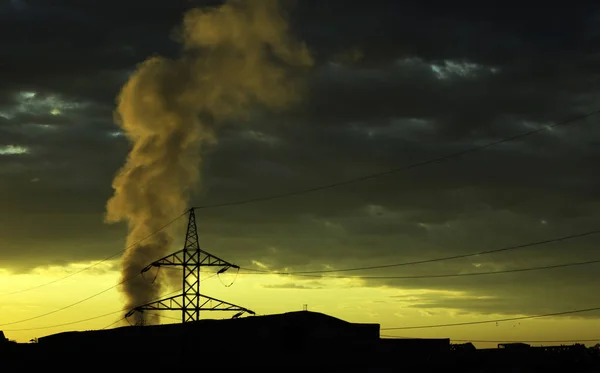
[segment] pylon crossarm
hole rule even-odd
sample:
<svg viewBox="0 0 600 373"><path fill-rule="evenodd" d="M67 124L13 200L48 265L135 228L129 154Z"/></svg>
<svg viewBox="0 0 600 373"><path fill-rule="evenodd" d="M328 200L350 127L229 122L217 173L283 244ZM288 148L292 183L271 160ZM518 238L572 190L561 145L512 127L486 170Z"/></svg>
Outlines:
<svg viewBox="0 0 600 373"><path fill-rule="evenodd" d="M246 312L250 314L255 314L254 311L245 308L231 303L207 296L203 295L199 295L199 310L224 311L241 311ZM206 307L207 303L210 306ZM215 302L212 305L211 302Z"/></svg>
<svg viewBox="0 0 600 373"><path fill-rule="evenodd" d="M155 261L143 269L142 272L146 272L153 267L170 266L185 266L183 265L194 266L229 267L235 268L239 268L239 266L228 262L216 256L199 249L192 251L184 249L177 252L173 253Z"/></svg>
<svg viewBox="0 0 600 373"><path fill-rule="evenodd" d="M239 266L235 265L220 258L201 249L199 249L199 260L198 265L203 266L211 266L230 267L234 268L239 269Z"/></svg>
<svg viewBox="0 0 600 373"><path fill-rule="evenodd" d="M254 315L253 311L240 306L205 295L198 295L198 305L197 309L188 307L184 307L184 294L174 296L151 302L136 307L127 313L127 317L131 316L134 312L139 311L139 312L155 310L155 311L164 310L178 311L185 310L212 311L239 311L248 313Z"/></svg>
<svg viewBox="0 0 600 373"><path fill-rule="evenodd" d="M129 316L136 311L153 310L181 310L183 307L183 295L176 295L174 296L155 301L144 304L136 307L127 314Z"/></svg>

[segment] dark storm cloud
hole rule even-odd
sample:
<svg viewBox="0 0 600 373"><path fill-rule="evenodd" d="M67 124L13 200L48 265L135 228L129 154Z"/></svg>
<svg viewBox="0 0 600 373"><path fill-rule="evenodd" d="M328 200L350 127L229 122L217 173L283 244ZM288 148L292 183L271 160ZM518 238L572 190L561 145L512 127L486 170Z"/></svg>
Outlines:
<svg viewBox="0 0 600 373"><path fill-rule="evenodd" d="M292 14L294 30L308 43L319 63L310 79L311 92L305 103L289 114L260 113L248 123L233 123L223 129L217 146L209 150L200 191L194 201L207 204L271 195L330 183L419 162L554 123L597 108L599 76L597 10L588 2L565 9L484 8L401 2L350 3L343 1L300 1ZM475 252L597 229L600 180L595 169L599 161L597 117L448 161L333 189L252 204L197 211L202 247L244 267L256 259L274 269L309 270L386 264ZM19 13L5 6L0 13L0 81L0 147L9 145L27 148L27 154L0 154L0 236L4 238L0 266L22 270L50 263L102 258L122 249L123 227L101 224L112 177L127 153L127 144L112 124L114 98L136 64L151 54L175 55L177 50L171 32L186 7L203 2L165 1L64 1L27 1L34 8ZM476 300L433 297L417 305L425 308L452 307L481 311L541 313L594 305L587 295L597 283L596 266L514 274L445 279L369 280L368 285L464 291L470 296L490 297ZM501 270L594 259L596 237L590 237L511 252L373 272L348 272L352 275L413 275ZM292 288L314 286L313 279L289 278Z"/></svg>

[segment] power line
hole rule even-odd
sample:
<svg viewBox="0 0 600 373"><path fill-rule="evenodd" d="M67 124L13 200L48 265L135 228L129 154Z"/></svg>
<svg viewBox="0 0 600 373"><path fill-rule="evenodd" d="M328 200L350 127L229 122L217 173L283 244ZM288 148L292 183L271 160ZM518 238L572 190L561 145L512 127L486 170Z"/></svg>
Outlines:
<svg viewBox="0 0 600 373"><path fill-rule="evenodd" d="M60 324L56 324L38 327L27 328L15 329L3 329L3 331L7 332L28 331L46 329L71 325L84 322L93 320L112 315L119 312L123 312L120 310L115 311L100 315L80 320L73 321Z"/></svg>
<svg viewBox="0 0 600 373"><path fill-rule="evenodd" d="M439 278L464 277L500 274L532 271L545 270L575 266L579 266L600 263L600 259L598 260L593 260L580 262L576 262L552 265L533 267L505 270L481 272L446 274L422 275L394 276L326 276L314 274L315 275L307 274L298 274L290 273L289 275L293 276L304 277L329 279L416 279ZM255 273L251 272L240 272L240 274L271 274L264 272Z"/></svg>
<svg viewBox="0 0 600 373"><path fill-rule="evenodd" d="M126 317L122 317L116 321L112 323L107 325L104 327L99 330L102 330L107 329L116 324L126 319L124 318Z"/></svg>
<svg viewBox="0 0 600 373"><path fill-rule="evenodd" d="M527 343L525 342L534 343L566 343L589 342L593 342L600 341L600 338L592 339L582 339L560 340L487 340L465 339L459 339L449 338L453 342L461 342L484 343ZM424 339L422 338L415 338L394 336L392 335L380 334L380 337L383 337L391 339Z"/></svg>
<svg viewBox="0 0 600 373"><path fill-rule="evenodd" d="M121 254L144 241L150 238L166 228L172 224L186 214L188 212L185 212L161 227L157 230L145 237L139 240L128 246L124 249L91 265L90 265L70 274L48 282L28 288L22 289L8 293L0 294L1 296L5 296L17 294L47 286L74 276L78 274L88 270L116 257Z"/></svg>
<svg viewBox="0 0 600 373"><path fill-rule="evenodd" d="M4 329L4 331L12 332L17 331L24 331L46 329L64 326L71 325L92 320L101 318L107 316L112 315L119 312L123 312L123 310L117 310L112 312L88 318L61 324L56 324L39 327L19 329ZM103 291L76 303L63 308L59 310L53 311L49 314L54 313L72 306L83 302L112 289L126 281L122 282L104 290ZM177 290L164 294L156 298L155 300L161 299L167 296L182 291L178 288ZM105 329L115 324L124 319L123 317L115 322L101 329ZM205 278L201 281L207 280L217 275L217 272ZM24 322L29 320L22 320L14 323ZM130 280L136 277L138 276L133 276ZM43 316L39 316L34 318L38 318ZM8 324L1 324L4 325L10 325ZM43 315L44 316L48 314Z"/></svg>
<svg viewBox="0 0 600 373"><path fill-rule="evenodd" d="M483 150L498 145L526 137L544 131L549 130L555 127L570 124L600 113L600 109L588 113L576 116L566 120L513 136L490 142L486 144L423 161L404 166L343 181L314 187L302 189L290 192L255 198L212 204L196 206L192 208L197 209L205 209L253 203L282 198L324 190L355 183L419 167L431 164L440 163L471 153Z"/></svg>
<svg viewBox="0 0 600 373"><path fill-rule="evenodd" d="M418 167L430 164L439 163L467 154L532 135L559 126L570 124L600 113L600 109L581 115L554 124L546 126L517 135L508 137L479 146L431 159L401 167L340 182L309 188L299 190L291 192L256 198L208 205L204 205L193 207L195 209L203 209L221 207L251 203L293 196L336 187L366 180L398 172L409 170ZM1 295L5 296L17 294L36 289L64 280L90 269L100 264L112 259L158 233L176 221L188 212L184 212L154 232L120 251L93 264L63 277L36 286L2 294Z"/></svg>
<svg viewBox="0 0 600 373"><path fill-rule="evenodd" d="M50 315L67 309L91 299L104 293L115 288L120 285L130 281L140 275L139 273L133 276L118 283L110 287L92 295L73 303L55 310L39 315L32 317L8 323L0 324L0 326L12 325L41 318Z"/></svg>
<svg viewBox="0 0 600 373"><path fill-rule="evenodd" d="M460 342L464 342L485 343L487 342L492 343L523 343L527 342L534 343L566 343L589 342L595 342L600 341L600 337L595 339L584 339L562 340L512 340L514 341L508 340L471 340L451 339L451 341Z"/></svg>
<svg viewBox="0 0 600 373"><path fill-rule="evenodd" d="M520 245L485 251L476 253L459 255L448 257L411 262L400 263L388 265L353 268L338 270L316 271L294 272L271 272L256 270L258 274L286 274L288 275L301 274L335 272L352 271L370 269L374 269L394 267L415 264L419 264L461 258L497 252L529 247L546 243L555 242L589 235L599 233L600 230L595 230L582 233L541 241ZM0 326L12 325L44 317L61 311L82 303L106 292L140 275L138 274L114 285L102 291L85 298L81 300L58 309L36 316L21 320L8 323L0 324ZM545 267L552 268L565 267L571 265L577 265L590 264L597 261L584 262L565 264L561 265L547 266ZM436 277L457 277L454 275L439 275ZM520 270L510 270L514 272L530 270L535 269L522 269ZM495 271L501 273L503 271ZM214 276L214 274L208 277Z"/></svg>
<svg viewBox="0 0 600 373"><path fill-rule="evenodd" d="M479 146L409 165L344 181L296 191L263 197L194 207L194 209L202 209L244 204L287 197L336 187L366 180L430 164L442 162L504 143L526 137L558 126L570 124L575 122L600 113L600 109L560 122L523 133L519 135L508 137ZM270 272L277 274L302 274L350 271L385 268L414 264L427 263L437 261L454 259L526 247L587 235L600 232L596 230L582 234L570 236L552 240L542 241L530 244L471 254L407 263L336 270L293 272L282 273ZM63 277L32 287L4 294L9 295L21 293L46 286L66 279L88 270L121 254L132 247L153 236L182 217L187 212L184 212L154 232L122 250L87 267ZM0 324L0 326L9 325L28 321L49 315L79 304L103 293L133 278L130 278L114 286L94 295L59 309L34 317L10 323ZM246 270L261 272L261 271L246 268Z"/></svg>
<svg viewBox="0 0 600 373"><path fill-rule="evenodd" d="M600 307L595 307L593 308L581 309L575 310L552 313L537 315L516 317L510 318L498 319L482 321L465 322L457 323L440 324L436 324L417 326L394 327L386 328L381 328L381 330L398 330L421 329L447 327L457 326L476 325L490 323L494 323L512 321L530 319L548 317L565 315L570 314L580 313L600 310Z"/></svg>
<svg viewBox="0 0 600 373"><path fill-rule="evenodd" d="M344 272L379 269L404 266L422 264L457 259L482 255L525 248L535 246L572 239L600 233L600 229L560 237L551 239L539 241L518 245L466 254L416 261L383 265L356 267L352 268L328 270L306 271L282 272L264 270L241 267L244 270L259 273L285 275L308 274L325 273Z"/></svg>

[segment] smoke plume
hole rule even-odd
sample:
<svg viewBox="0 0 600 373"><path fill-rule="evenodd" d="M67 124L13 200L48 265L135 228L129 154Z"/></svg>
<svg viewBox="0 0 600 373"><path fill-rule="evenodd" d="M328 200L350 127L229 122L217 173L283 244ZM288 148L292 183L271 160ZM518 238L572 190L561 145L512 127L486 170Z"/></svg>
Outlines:
<svg viewBox="0 0 600 373"><path fill-rule="evenodd" d="M225 120L242 119L258 105L271 109L283 109L301 98L303 89L302 72L313 63L305 45L294 40L275 0L245 1L231 1L219 7L208 10L194 9L185 13L179 33L182 51L178 59L152 57L140 64L119 93L114 119L132 144L125 164L119 171L113 181L114 194L107 203L106 222L128 222L127 247L157 231L166 223L184 212L188 206L188 199L199 183L203 146L216 141L216 126ZM149 263L171 252L172 230L166 229L126 251L122 259L122 281L135 276ZM150 284L140 276L122 285L127 310L159 298L159 287Z"/></svg>

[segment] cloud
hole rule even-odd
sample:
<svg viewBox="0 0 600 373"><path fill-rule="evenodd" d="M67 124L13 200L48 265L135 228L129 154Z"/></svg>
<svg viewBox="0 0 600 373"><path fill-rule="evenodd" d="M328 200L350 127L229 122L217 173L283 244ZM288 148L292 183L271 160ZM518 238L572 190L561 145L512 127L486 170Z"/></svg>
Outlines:
<svg viewBox="0 0 600 373"><path fill-rule="evenodd" d="M316 284L310 285L294 283L285 283L283 284L266 284L262 285L263 288L276 289L292 289L296 290L307 289L323 289L323 286Z"/></svg>
<svg viewBox="0 0 600 373"><path fill-rule="evenodd" d="M593 49L598 35L597 6L588 5L568 10L545 9L543 17L526 9L499 8L493 15L477 5L463 12L440 3L435 13L416 2L371 2L368 6L304 0L290 11L293 30L316 56L307 102L289 114L258 113L220 128L218 146L210 150L201 168L204 185L192 200L201 205L280 194L413 164L561 121L598 108L598 58ZM336 188L251 204L197 211L201 245L217 255L244 267L258 261L275 270L316 270L396 263L486 250L586 231L598 227L599 186L597 117L590 118L448 161ZM116 136L112 112L118 91L139 63L151 55L175 56L179 50L170 33L189 4L172 0L166 8L153 3L102 1L77 6L72 14L84 14L85 25L58 17L0 23L0 39L5 47L0 65L0 147L28 148L28 154L0 154L0 235L3 239L0 266L23 271L50 264L101 259L123 249L124 228L102 225L105 200L110 196L112 179L130 148L124 136ZM368 286L455 291L483 299L438 299L429 295L421 303L427 310L442 306L480 312L543 313L593 305L590 295L596 276L594 266L525 273L448 279L368 280ZM415 275L474 271L529 267L598 258L592 237L473 258L348 275ZM57 8L73 6L68 1L57 1ZM39 47L22 49L25 41Z"/></svg>
<svg viewBox="0 0 600 373"><path fill-rule="evenodd" d="M536 289L531 295L529 302L524 302L521 295L507 292L490 297L483 295L479 296L471 294L466 296L430 296L422 299L420 303L402 304L402 307L430 310L444 310L450 312L501 315L543 315L592 308L589 297L593 292L593 285L583 289L564 286L555 291L556 287L543 289ZM600 316L598 311L584 312L554 316L556 317L585 318L596 318ZM581 298L575 299L567 294L574 291ZM574 299L569 301L564 299Z"/></svg>

